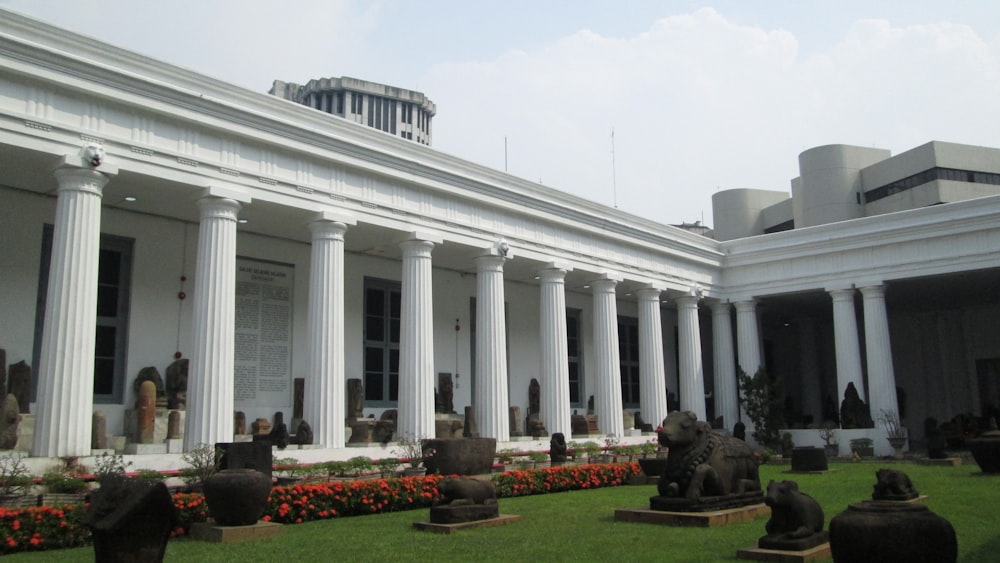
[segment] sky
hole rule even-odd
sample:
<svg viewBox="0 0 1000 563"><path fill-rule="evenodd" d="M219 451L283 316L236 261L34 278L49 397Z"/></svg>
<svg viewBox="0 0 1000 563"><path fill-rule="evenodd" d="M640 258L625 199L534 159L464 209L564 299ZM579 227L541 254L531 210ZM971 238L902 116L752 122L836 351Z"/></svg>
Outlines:
<svg viewBox="0 0 1000 563"><path fill-rule="evenodd" d="M432 125L434 149L661 223L701 222L712 226L711 196L720 189L749 188L790 192L789 181L798 175L798 154L812 147L839 143L884 148L896 154L933 140L1000 147L1000 3L993 0L908 1L592 0L297 0L0 0L1 7L259 92L267 92L275 79L302 84L313 78L348 76L423 92L438 106Z"/></svg>

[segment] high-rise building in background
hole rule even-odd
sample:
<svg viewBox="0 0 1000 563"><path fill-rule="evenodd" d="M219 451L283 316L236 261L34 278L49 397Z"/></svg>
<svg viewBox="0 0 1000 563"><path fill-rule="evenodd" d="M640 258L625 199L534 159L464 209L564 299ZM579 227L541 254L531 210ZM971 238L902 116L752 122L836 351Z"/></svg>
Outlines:
<svg viewBox="0 0 1000 563"><path fill-rule="evenodd" d="M348 77L314 79L303 85L275 80L269 93L276 96L299 103L402 138L431 146L431 122L436 112L436 105L422 93L395 87Z"/></svg>

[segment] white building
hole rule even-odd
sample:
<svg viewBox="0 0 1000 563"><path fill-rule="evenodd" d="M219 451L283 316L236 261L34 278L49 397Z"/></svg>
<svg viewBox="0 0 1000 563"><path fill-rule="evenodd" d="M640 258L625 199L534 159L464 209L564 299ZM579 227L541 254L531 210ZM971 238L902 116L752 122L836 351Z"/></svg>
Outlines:
<svg viewBox="0 0 1000 563"><path fill-rule="evenodd" d="M508 406L527 407L529 381L541 383L541 415L549 431L570 434L570 416L593 396L602 434L624 435L623 411L639 410L648 422L666 416L668 392L701 417L722 416L728 428L738 417L735 366L752 373L762 364L786 377L796 411L819 420L824 395L838 399L853 381L875 412L898 409L897 386L905 391L904 422L917 429L926 415L942 419L997 403L1000 338L992 326L997 315L1000 196L868 216L848 214L844 193L833 197L831 220L772 234L747 237L813 208L747 197L767 220L738 215L733 204L714 227L722 242L627 214L267 95L246 90L5 11L0 21L0 288L0 343L10 364L25 360L35 371L33 442L20 445L43 457L91 454L91 413L104 411L110 434L120 434L136 397L131 382L145 365L164 372L177 351L190 361L184 447L233 439L235 410L245 411L248 420L293 412L293 380L305 380L305 413L324 455L345 454L345 379L364 379L366 416L398 408L398 435L434 435L434 386L441 371L453 374L456 411L473 404L481 435L509 440ZM975 149L994 169L943 163L941 167L995 171L990 149ZM887 168L921 172L889 158ZM721 223L742 221L735 237ZM939 193L955 187L937 179Z"/></svg>
<svg viewBox="0 0 1000 563"><path fill-rule="evenodd" d="M302 85L275 80L269 93L276 96L329 113L408 140L427 145L431 144L431 121L436 112L436 105L422 93L381 84L347 77L314 79Z"/></svg>

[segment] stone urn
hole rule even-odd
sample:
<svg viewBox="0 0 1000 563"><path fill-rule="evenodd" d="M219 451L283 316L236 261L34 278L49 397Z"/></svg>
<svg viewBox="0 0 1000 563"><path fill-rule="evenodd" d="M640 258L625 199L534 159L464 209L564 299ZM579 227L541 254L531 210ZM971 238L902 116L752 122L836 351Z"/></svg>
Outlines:
<svg viewBox="0 0 1000 563"><path fill-rule="evenodd" d="M271 489L271 480L269 476L253 469L225 469L214 474L204 481L204 495L211 516L219 526L244 526L256 524L265 508Z"/></svg>
<svg viewBox="0 0 1000 563"><path fill-rule="evenodd" d="M953 527L948 520L931 512L927 506L903 501L884 501L872 500L848 505L848 509L834 517L829 524L829 537L832 556L835 562L866 563L879 563L887 561L896 561L938 563L957 561L957 538Z"/></svg>
<svg viewBox="0 0 1000 563"><path fill-rule="evenodd" d="M979 437L966 440L966 444L969 446L971 454L983 473L1000 473L1000 431L992 430L983 433Z"/></svg>

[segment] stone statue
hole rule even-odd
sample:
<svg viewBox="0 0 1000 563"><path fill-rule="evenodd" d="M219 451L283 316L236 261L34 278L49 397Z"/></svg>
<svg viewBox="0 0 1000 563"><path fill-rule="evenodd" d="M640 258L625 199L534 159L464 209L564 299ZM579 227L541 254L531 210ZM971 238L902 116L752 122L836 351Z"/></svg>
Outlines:
<svg viewBox="0 0 1000 563"><path fill-rule="evenodd" d="M438 482L437 488L441 495L440 500L430 511L430 522L436 524L451 524L492 519L499 517L499 509L494 486L490 481L483 479L456 477L447 477Z"/></svg>
<svg viewBox="0 0 1000 563"><path fill-rule="evenodd" d="M550 462L559 463L567 461L567 444L563 433L553 433L550 442Z"/></svg>
<svg viewBox="0 0 1000 563"><path fill-rule="evenodd" d="M311 427L307 421L301 420L292 439L292 443L300 445L309 445L314 443L314 436Z"/></svg>
<svg viewBox="0 0 1000 563"><path fill-rule="evenodd" d="M726 500L730 507L760 502L761 498L758 466L754 458L752 449L744 442L732 437L721 436L713 432L707 422L697 420L697 416L691 411L674 411L663 420L662 428L658 433L658 441L660 445L669 449L666 465L658 483L658 491L662 497L679 498L695 503L701 498L734 495L743 495L747 497L746 502L738 502L734 499ZM660 497L652 497L651 504L654 510L670 509L652 501ZM680 503L666 503L673 506Z"/></svg>
<svg viewBox="0 0 1000 563"><path fill-rule="evenodd" d="M347 394L348 398L347 411L347 420L357 420L363 418L363 393L362 380L357 378L352 378L347 380Z"/></svg>
<svg viewBox="0 0 1000 563"><path fill-rule="evenodd" d="M540 414L540 385L537 379L532 378L529 385L529 398L528 415L536 415Z"/></svg>
<svg viewBox="0 0 1000 563"><path fill-rule="evenodd" d="M270 432L269 437L273 444L277 446L279 450L283 450L288 446L290 437L287 427L283 419L283 412L279 411L275 413L274 423Z"/></svg>
<svg viewBox="0 0 1000 563"><path fill-rule="evenodd" d="M451 373L438 373L439 382L440 412L448 414L454 413L454 386Z"/></svg>
<svg viewBox="0 0 1000 563"><path fill-rule="evenodd" d="M872 500L906 501L917 498L919 494L908 475L902 471L893 469L879 469L876 473L876 483L873 488Z"/></svg>
<svg viewBox="0 0 1000 563"><path fill-rule="evenodd" d="M189 360L185 358L176 360L169 365L166 371L166 377L165 388L167 395L167 408L184 410L186 403L187 384L188 378Z"/></svg>
<svg viewBox="0 0 1000 563"><path fill-rule="evenodd" d="M21 418L20 411L17 400L14 394L7 394L0 407L0 450L8 450L12 449L17 445L18 439L18 429Z"/></svg>
<svg viewBox="0 0 1000 563"><path fill-rule="evenodd" d="M733 437L743 441L747 440L746 439L746 425L741 421L734 425L733 433Z"/></svg>
<svg viewBox="0 0 1000 563"><path fill-rule="evenodd" d="M234 414L234 435L241 435L246 434L246 414L242 411L236 411Z"/></svg>
<svg viewBox="0 0 1000 563"><path fill-rule="evenodd" d="M446 477L438 483L437 488L442 497L442 503L454 506L475 504L482 505L497 504L497 498L494 485L489 480L464 477Z"/></svg>
<svg viewBox="0 0 1000 563"><path fill-rule="evenodd" d="M786 481L776 482L772 480L768 485L764 503L771 508L771 517L765 527L767 535L759 539L758 546L763 549L802 551L828 541L828 535L823 532L824 514L818 502L810 496L800 492L796 481Z"/></svg>
<svg viewBox="0 0 1000 563"><path fill-rule="evenodd" d="M15 396L21 414L29 414L29 409L30 395L32 372L31 368L24 360L10 366L8 374L9 379L8 386L8 393Z"/></svg>
<svg viewBox="0 0 1000 563"><path fill-rule="evenodd" d="M141 382L138 388L138 395L135 406L135 414L137 422L137 434L135 438L136 442L142 444L154 444L155 433L156 389L155 383L148 379Z"/></svg>
<svg viewBox="0 0 1000 563"><path fill-rule="evenodd" d="M474 407L470 406L465 406L465 415L463 433L463 437L468 438L476 438L480 437L474 411Z"/></svg>
<svg viewBox="0 0 1000 563"><path fill-rule="evenodd" d="M141 369L137 375L133 384L134 392L138 394L142 383L146 381L151 381L154 385L156 407L165 408L167 404L165 385L163 379L155 366L148 366Z"/></svg>
<svg viewBox="0 0 1000 563"><path fill-rule="evenodd" d="M162 481L151 481L114 476L104 480L91 496L91 501L80 521L91 529L93 539L95 560L109 562L150 562L163 561L170 533L177 527L178 516L170 493Z"/></svg>
<svg viewBox="0 0 1000 563"><path fill-rule="evenodd" d="M858 428L872 428L874 425L869 410L869 406L862 401L858 391L853 382L849 382L844 394L844 398L841 404L840 414L841 422L841 427L845 429Z"/></svg>

